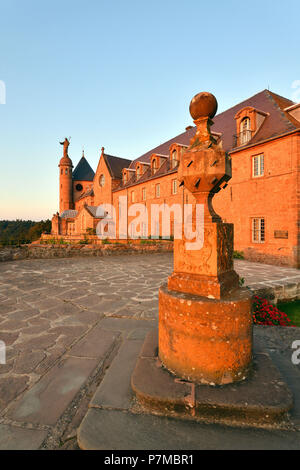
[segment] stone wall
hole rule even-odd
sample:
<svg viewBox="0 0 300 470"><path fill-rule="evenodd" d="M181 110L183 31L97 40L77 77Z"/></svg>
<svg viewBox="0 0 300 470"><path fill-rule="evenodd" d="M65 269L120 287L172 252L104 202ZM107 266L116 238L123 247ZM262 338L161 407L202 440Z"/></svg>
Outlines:
<svg viewBox="0 0 300 470"><path fill-rule="evenodd" d="M213 201L214 210L226 221L234 224L234 249L244 252L245 259L271 264L299 268L299 242L298 238L299 230L297 223L299 219L299 205L297 189L299 180L300 142L300 136L295 134L244 149L232 154L232 177L225 190L217 194ZM265 241L261 243L254 242L252 238L252 219L257 217L265 219ZM252 177L253 156L264 154L264 175L260 177Z"/></svg>
<svg viewBox="0 0 300 470"><path fill-rule="evenodd" d="M24 245L17 247L6 247L0 248L0 262L27 259L40 259L75 257L78 256L82 257L91 256L103 256L126 253L127 254L132 254L152 252L173 252L173 242L158 242L154 244L123 244L118 245L114 244L98 245L44 245L40 244Z"/></svg>

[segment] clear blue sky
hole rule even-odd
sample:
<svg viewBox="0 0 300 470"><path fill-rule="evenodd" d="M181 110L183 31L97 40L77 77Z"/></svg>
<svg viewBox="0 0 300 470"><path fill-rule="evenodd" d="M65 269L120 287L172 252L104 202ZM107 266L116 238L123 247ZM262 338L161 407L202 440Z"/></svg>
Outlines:
<svg viewBox="0 0 300 470"><path fill-rule="evenodd" d="M0 36L0 79L6 83L6 105L0 105L1 130L0 134L1 180L0 219L9 218L38 219L50 217L58 208L58 162L62 152L59 141L71 135L69 153L74 165L79 161L83 145L88 160L95 170L102 145L109 154L133 159L162 142L182 132L186 126L192 123L188 110L190 100L198 91L210 91L216 95L221 111L266 88L290 98L293 94L292 83L300 79L299 36L300 0L252 0L247 2L216 0L212 2L199 0L59 0L0 0L1 23Z"/></svg>

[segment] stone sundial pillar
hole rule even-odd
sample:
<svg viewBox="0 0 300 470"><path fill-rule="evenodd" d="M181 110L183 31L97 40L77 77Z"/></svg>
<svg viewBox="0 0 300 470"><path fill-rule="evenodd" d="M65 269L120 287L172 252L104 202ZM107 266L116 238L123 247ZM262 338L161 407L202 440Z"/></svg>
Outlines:
<svg viewBox="0 0 300 470"><path fill-rule="evenodd" d="M252 332L251 297L247 290L239 288L239 278L233 268L233 225L224 223L214 210L212 204L213 196L223 188L231 177L231 163L228 156L216 142L210 132L211 120L217 111L217 100L212 94L203 92L197 95L191 101L190 112L197 127L196 133L187 150L181 157L177 177L180 183L192 193L200 210L198 214L204 214L202 224L196 225L196 205L193 214L193 228L198 227L198 244L192 244L192 240L187 240L182 229L182 238L174 240L174 270L168 281L167 286L162 286L159 293L159 356L164 366L178 377L198 383L220 385L242 380L246 378L252 359Z"/></svg>

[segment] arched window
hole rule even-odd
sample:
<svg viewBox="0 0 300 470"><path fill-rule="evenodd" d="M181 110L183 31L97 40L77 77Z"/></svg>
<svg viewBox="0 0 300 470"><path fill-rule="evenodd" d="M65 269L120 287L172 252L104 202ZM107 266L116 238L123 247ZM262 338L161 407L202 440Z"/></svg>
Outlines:
<svg viewBox="0 0 300 470"><path fill-rule="evenodd" d="M105 183L105 177L102 173L99 178L99 183L100 187L103 187Z"/></svg>
<svg viewBox="0 0 300 470"><path fill-rule="evenodd" d="M172 169L176 168L178 160L177 157L177 150L173 150L172 154L171 155L171 167Z"/></svg>
<svg viewBox="0 0 300 470"><path fill-rule="evenodd" d="M157 161L155 157L152 161L152 174L154 174L156 172L157 168Z"/></svg>
<svg viewBox="0 0 300 470"><path fill-rule="evenodd" d="M241 122L240 126L240 130L241 132L245 130L250 130L250 119L249 117L245 117Z"/></svg>
<svg viewBox="0 0 300 470"><path fill-rule="evenodd" d="M240 125L240 145L243 145L247 143L251 138L251 124L250 119L249 117L245 117L241 122Z"/></svg>

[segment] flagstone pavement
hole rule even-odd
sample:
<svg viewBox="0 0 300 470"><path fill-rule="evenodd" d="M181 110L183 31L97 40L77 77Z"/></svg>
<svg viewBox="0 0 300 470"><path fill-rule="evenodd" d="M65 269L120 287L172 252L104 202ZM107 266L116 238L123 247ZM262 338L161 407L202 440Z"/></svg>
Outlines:
<svg viewBox="0 0 300 470"><path fill-rule="evenodd" d="M39 260L28 260L0 263L0 340L6 344L6 364L0 364L0 449L77 448L77 430L95 393L97 406L105 406L105 402L109 403L109 409L115 405L116 409L121 409L132 399L129 380L137 355L147 331L157 325L158 309L158 289L172 271L172 253L109 256L100 258L82 258ZM275 298L300 298L300 270L235 260L235 269L245 281L244 285L256 291L263 289L273 292ZM262 327L257 333L271 351L287 353L292 340L300 339L299 328L268 331ZM101 383L106 384L100 395L96 390ZM121 402L117 392L123 390ZM117 373L119 384L113 381Z"/></svg>

